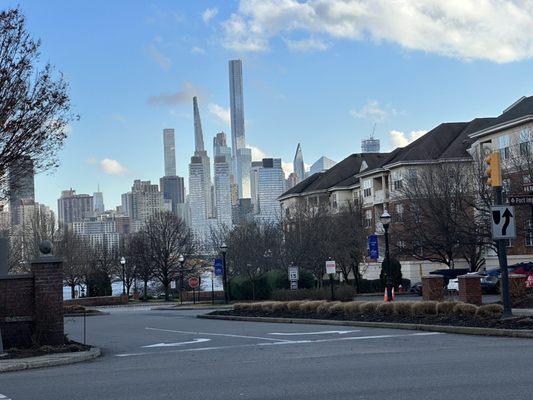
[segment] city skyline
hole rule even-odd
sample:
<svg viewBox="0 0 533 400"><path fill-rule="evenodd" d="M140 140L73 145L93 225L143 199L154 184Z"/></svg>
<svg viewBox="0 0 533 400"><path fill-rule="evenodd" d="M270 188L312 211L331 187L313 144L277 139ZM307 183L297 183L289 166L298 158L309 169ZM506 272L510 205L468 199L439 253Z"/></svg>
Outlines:
<svg viewBox="0 0 533 400"><path fill-rule="evenodd" d="M99 183L108 209L120 203L120 195L128 190L135 178L158 182L164 164L160 150L162 128L175 128L177 175L186 177L193 140L190 130L192 115L188 105L193 95L198 95L204 107L203 127L208 139L221 130L229 132L228 60L242 59L245 65L246 136L252 149L252 160L260 161L263 157L281 157L286 175L289 171L296 143L301 142L307 162L311 163L323 156L339 161L360 148L361 140L369 136L376 121L376 135L384 152L414 139L442 119L441 104L449 104L447 118L459 121L478 115L499 115L502 106L522 95L529 95L533 80L528 73L531 61L519 42L510 45L512 57L503 55L497 48L482 55L472 43L484 43L483 29L463 37L461 41L448 45L444 36L427 46L406 42L404 37L387 36L377 41L372 23L360 28L369 37L335 37L321 31L312 36L304 22L300 38L292 31L267 30L268 19L260 19L259 10L246 13L248 1L171 4L157 0L149 4L126 5L119 1L108 4L109 13L102 15L98 1L71 7L55 1L45 2L27 1L19 6L27 17L28 28L43 41L43 51L65 75L70 83L75 111L81 114L81 120L72 124L70 137L60 155L61 164L54 174L36 174L36 201L54 207L60 191L73 187L80 193L94 193ZM270 37L232 36L232 22L241 20L246 30L254 23L271 33ZM441 20L450 21L450 31L464 33L446 8L442 6L438 13ZM425 13L418 8L412 15L400 15L397 20L411 23L418 34L422 28L414 18ZM88 36L97 19L102 29ZM280 7L278 17L287 16L287 9ZM344 16L347 26L354 26L350 16ZM486 85L488 77L501 84ZM468 101L475 92L478 102ZM503 37L502 46L509 43L509 37ZM5 5L18 5L13 1L5 1ZM260 12L268 12L270 2ZM437 15L425 15L433 21ZM425 37L436 37L430 31Z"/></svg>

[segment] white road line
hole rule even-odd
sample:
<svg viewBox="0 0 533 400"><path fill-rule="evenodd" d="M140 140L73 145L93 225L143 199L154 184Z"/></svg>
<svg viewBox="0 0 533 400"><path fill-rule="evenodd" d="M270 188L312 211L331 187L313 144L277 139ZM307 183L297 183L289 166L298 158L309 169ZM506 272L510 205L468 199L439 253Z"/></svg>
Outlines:
<svg viewBox="0 0 533 400"><path fill-rule="evenodd" d="M330 342L352 340L364 340L381 339L403 337L440 335L445 334L440 332L425 332L423 333L397 334L386 335L364 336L347 337L326 339L310 340L287 341L283 341L271 343L259 343L242 345L238 345L206 347L173 350L162 352L127 353L115 355L118 357L127 357L134 356L153 355L161 353L167 354L171 353L194 352L242 348L250 347L269 346L289 345L308 344Z"/></svg>
<svg viewBox="0 0 533 400"><path fill-rule="evenodd" d="M195 339L192 341L183 342L167 343L160 343L149 345L141 346L144 348L168 347L176 347L185 345L189 344L193 344L205 342L209 341L212 339L202 338L197 338L199 339Z"/></svg>
<svg viewBox="0 0 533 400"><path fill-rule="evenodd" d="M164 329L147 327L144 329L150 330L168 332L178 333L182 334L203 335L219 336L226 337L242 338L249 339L257 339L269 341L282 342L288 341L284 339L277 339L261 337L241 335L213 333L199 332L184 331L176 330Z"/></svg>
<svg viewBox="0 0 533 400"><path fill-rule="evenodd" d="M11 399L4 395L0 394L0 399L8 400L12 400Z"/></svg>
<svg viewBox="0 0 533 400"><path fill-rule="evenodd" d="M329 331L307 332L279 332L269 333L269 335L288 336L312 335L333 334L337 334L341 335L351 333L359 332L362 330L343 330L339 331Z"/></svg>

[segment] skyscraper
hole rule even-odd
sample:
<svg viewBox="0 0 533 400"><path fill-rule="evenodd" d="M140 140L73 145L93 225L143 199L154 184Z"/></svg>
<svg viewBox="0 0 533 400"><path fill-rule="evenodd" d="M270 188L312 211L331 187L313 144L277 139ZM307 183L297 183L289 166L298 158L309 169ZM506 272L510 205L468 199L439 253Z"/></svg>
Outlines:
<svg viewBox="0 0 533 400"><path fill-rule="evenodd" d="M130 217L135 221L145 222L153 214L164 210L164 203L163 194L160 192L157 184L152 184L151 181L147 181L135 180L131 192L131 210Z"/></svg>
<svg viewBox="0 0 533 400"><path fill-rule="evenodd" d="M362 144L361 147L362 153L379 153L380 149L380 140L375 138L372 135L367 139L362 140Z"/></svg>
<svg viewBox="0 0 533 400"><path fill-rule="evenodd" d="M87 194L76 194L75 190L68 190L62 191L61 196L58 200L58 214L59 226L63 228L70 223L81 221L92 216L94 212L93 197Z"/></svg>
<svg viewBox="0 0 533 400"><path fill-rule="evenodd" d="M185 198L184 179L178 176L167 176L160 178L160 189L163 194L164 200L169 200L171 203L171 210L175 215L179 215L179 204L183 204L185 202Z"/></svg>
<svg viewBox="0 0 533 400"><path fill-rule="evenodd" d="M198 156L192 156L189 166L189 189L188 200L190 211L191 228L198 239L203 240L206 233L206 226L208 217L206 212L207 208L207 201L205 179L206 174L202 157Z"/></svg>
<svg viewBox="0 0 533 400"><path fill-rule="evenodd" d="M328 158L329 157L322 156L314 163L312 165L310 169L310 175L312 175L318 172L322 172L327 170L337 164L336 163L335 161Z"/></svg>
<svg viewBox="0 0 533 400"><path fill-rule="evenodd" d="M295 155L293 162L293 166L294 172L296 175L296 183L298 183L305 179L305 169L302 151L300 143L298 143Z"/></svg>
<svg viewBox="0 0 533 400"><path fill-rule="evenodd" d="M238 149L244 148L246 144L245 139L244 116L243 87L242 64L242 60L229 60L229 78L230 100L231 129L232 139L232 146L233 156L235 159Z"/></svg>
<svg viewBox="0 0 533 400"><path fill-rule="evenodd" d="M164 156L165 176L175 176L176 174L175 144L175 138L174 129L163 129L164 149Z"/></svg>
<svg viewBox="0 0 533 400"><path fill-rule="evenodd" d="M210 160L204 147L204 142L197 98L196 95L193 99L194 126L195 142L195 148L194 157L200 158L203 167L202 169L203 173L202 182L203 191L205 199L205 214L206 218L211 218L213 213L212 206L211 183L211 177ZM190 185L188 190L191 190ZM191 159L191 164L193 163Z"/></svg>
<svg viewBox="0 0 533 400"><path fill-rule="evenodd" d="M104 213L105 211L104 201L103 199L103 195L98 186L98 191L93 193L93 205L94 209L93 211L98 214Z"/></svg>
<svg viewBox="0 0 533 400"><path fill-rule="evenodd" d="M259 171L263 165L262 161L252 161L250 176L251 198L252 204L254 208L254 212L257 213L259 210Z"/></svg>
<svg viewBox="0 0 533 400"><path fill-rule="evenodd" d="M284 173L282 168L281 159L277 158L266 158L262 160L262 166L259 171L258 195L259 209L259 218L264 221L274 221L280 217L280 204L277 198L284 192Z"/></svg>
<svg viewBox="0 0 533 400"><path fill-rule="evenodd" d="M35 201L34 184L34 165L32 160L28 157L23 157L14 162L13 164L8 170L9 200L11 219L11 225L18 225L20 222L20 208L23 200Z"/></svg>
<svg viewBox="0 0 533 400"><path fill-rule="evenodd" d="M217 222L222 225L226 225L227 227L231 227L232 223L231 185L230 175L231 175L230 165L228 157L222 155L220 156L215 156L214 165L214 181L216 204L216 210Z"/></svg>
<svg viewBox="0 0 533 400"><path fill-rule="evenodd" d="M236 173L235 180L238 186L238 194L240 199L245 198L251 198L251 191L250 174L252 158L251 155L251 149L245 147L237 150L235 162L236 166Z"/></svg>

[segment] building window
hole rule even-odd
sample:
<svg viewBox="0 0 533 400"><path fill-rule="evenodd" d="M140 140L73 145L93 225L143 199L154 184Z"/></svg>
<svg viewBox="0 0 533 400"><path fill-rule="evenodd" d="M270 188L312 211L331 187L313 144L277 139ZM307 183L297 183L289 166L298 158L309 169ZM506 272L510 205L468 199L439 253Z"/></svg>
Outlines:
<svg viewBox="0 0 533 400"><path fill-rule="evenodd" d="M519 138L519 148L520 154L521 156L525 156L529 155L529 149L531 138L530 128L525 128L520 131Z"/></svg>
<svg viewBox="0 0 533 400"><path fill-rule="evenodd" d="M526 220L525 225L525 246L533 246L533 228L532 221L530 220Z"/></svg>
<svg viewBox="0 0 533 400"><path fill-rule="evenodd" d="M365 228L370 228L372 225L372 211L370 210L366 210L365 213Z"/></svg>
<svg viewBox="0 0 533 400"><path fill-rule="evenodd" d="M514 239L505 239L505 241L506 247L511 248L509 247L514 247Z"/></svg>
<svg viewBox="0 0 533 400"><path fill-rule="evenodd" d="M372 194L372 188L371 190L372 185L372 181L370 180L364 180L363 183L363 196L366 197L370 197Z"/></svg>
<svg viewBox="0 0 533 400"><path fill-rule="evenodd" d="M402 189L403 185L402 175L400 171L393 171L391 175L392 175L392 179L393 187L394 190L398 190Z"/></svg>
<svg viewBox="0 0 533 400"><path fill-rule="evenodd" d="M403 222L403 213L404 209L403 204L396 204L395 206L396 222Z"/></svg>
<svg viewBox="0 0 533 400"><path fill-rule="evenodd" d="M510 144L510 140L508 135L504 135L500 137L499 138L499 150L501 159L504 160L508 159L510 156L510 150L509 146Z"/></svg>
<svg viewBox="0 0 533 400"><path fill-rule="evenodd" d="M332 208L336 209L338 204L337 203L337 194L332 194L331 198L332 202Z"/></svg>

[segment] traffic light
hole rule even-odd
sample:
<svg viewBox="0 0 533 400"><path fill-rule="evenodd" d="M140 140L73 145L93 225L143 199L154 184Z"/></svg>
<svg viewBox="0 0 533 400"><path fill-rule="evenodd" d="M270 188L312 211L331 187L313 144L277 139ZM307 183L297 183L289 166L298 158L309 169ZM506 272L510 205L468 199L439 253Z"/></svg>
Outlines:
<svg viewBox="0 0 533 400"><path fill-rule="evenodd" d="M499 152L491 152L485 159L485 161L487 166L486 170L487 184L493 187L498 187L502 186L501 170L500 161L500 156Z"/></svg>

